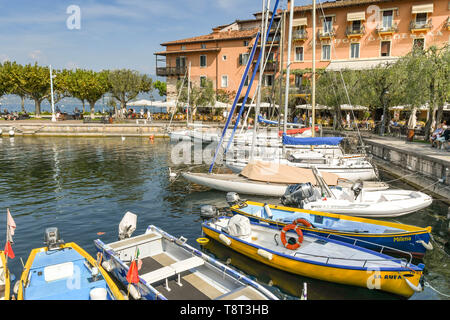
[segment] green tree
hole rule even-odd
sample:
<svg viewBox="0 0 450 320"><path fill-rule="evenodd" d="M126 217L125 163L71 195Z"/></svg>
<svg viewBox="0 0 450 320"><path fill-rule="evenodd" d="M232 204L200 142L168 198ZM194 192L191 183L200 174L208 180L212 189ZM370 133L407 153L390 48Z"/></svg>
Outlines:
<svg viewBox="0 0 450 320"><path fill-rule="evenodd" d="M208 79L203 83L203 86L195 86L191 85L190 88L189 102L189 106L191 110L190 117L196 113L199 107L205 107L214 106L216 101L216 95L215 91L213 87L213 82ZM184 85L180 93L179 101L186 103L188 94L187 93L187 85ZM177 91L179 91L181 86L181 80L177 84Z"/></svg>
<svg viewBox="0 0 450 320"><path fill-rule="evenodd" d="M110 87L108 79L108 71L95 72L93 71L88 71L84 78L86 89L86 101L90 104L91 117L94 118L95 108L95 103L102 98L103 95L109 91Z"/></svg>
<svg viewBox="0 0 450 320"><path fill-rule="evenodd" d="M158 80L153 83L153 88L157 90L159 95L159 96L163 97L167 95L167 86L166 82L163 82Z"/></svg>
<svg viewBox="0 0 450 320"><path fill-rule="evenodd" d="M8 82L13 83L15 88L30 98L35 101L35 116L40 117L42 101L50 97L50 75L48 67L38 66L36 62L34 65L30 64L23 66L14 62L6 62L3 66L5 69L5 75Z"/></svg>
<svg viewBox="0 0 450 320"><path fill-rule="evenodd" d="M152 89L152 79L145 75L140 75L137 71L122 69L118 70L109 71L108 75L108 79L110 86L110 92L112 96L120 103L120 108L126 108L127 103L136 97L141 93L149 93Z"/></svg>
<svg viewBox="0 0 450 320"><path fill-rule="evenodd" d="M360 76L358 82L359 101L364 101L364 105L368 106L374 109L382 109L383 113L382 120L380 124L379 133L380 135L384 135L387 124L389 120L389 108L402 103L402 93L399 89L406 76L397 65L385 63L386 64L381 64L371 69L365 70L359 73Z"/></svg>

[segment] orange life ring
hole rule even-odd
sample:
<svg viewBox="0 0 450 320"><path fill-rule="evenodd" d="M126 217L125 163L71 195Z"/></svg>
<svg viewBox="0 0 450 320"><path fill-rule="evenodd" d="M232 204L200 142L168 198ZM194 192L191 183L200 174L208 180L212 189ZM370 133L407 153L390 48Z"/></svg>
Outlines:
<svg viewBox="0 0 450 320"><path fill-rule="evenodd" d="M292 223L293 225L302 224L306 227L311 228L312 228L312 224L307 220L305 219L299 218L295 220Z"/></svg>
<svg viewBox="0 0 450 320"><path fill-rule="evenodd" d="M292 223L283 227L280 237L283 244L286 248L291 250L295 250L300 247L300 243L302 243L303 239L303 234L300 228L296 224ZM295 230L298 235L298 240L295 244L291 244L287 243L286 238L286 232L290 230Z"/></svg>

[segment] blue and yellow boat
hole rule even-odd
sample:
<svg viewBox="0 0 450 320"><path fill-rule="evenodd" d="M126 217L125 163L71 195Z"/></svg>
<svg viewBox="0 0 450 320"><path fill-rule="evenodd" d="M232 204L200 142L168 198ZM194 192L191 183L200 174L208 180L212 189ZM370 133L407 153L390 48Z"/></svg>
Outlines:
<svg viewBox="0 0 450 320"><path fill-rule="evenodd" d="M302 235L301 230L296 227L280 229L276 226L252 222L246 217L239 215L231 217L222 217L205 221L202 225L203 234L226 245L233 250L272 267L299 275L326 281L384 291L409 298L416 292L422 291L423 264L415 265L411 263L412 257L408 260L401 258L394 258L381 253L347 243L322 237L314 234Z"/></svg>
<svg viewBox="0 0 450 320"><path fill-rule="evenodd" d="M124 296L110 277L97 261L93 258L84 250L75 243L64 243L59 237L59 231L55 228L48 228L45 235L47 247L37 248L32 250L26 263L18 285L18 289L17 300L123 300Z"/></svg>
<svg viewBox="0 0 450 320"><path fill-rule="evenodd" d="M5 252L4 251L0 251L0 258L1 262L0 269L0 300L9 300L10 298L10 284L11 282L10 277L10 273L7 267L6 260Z"/></svg>
<svg viewBox="0 0 450 320"><path fill-rule="evenodd" d="M425 228L409 225L373 219L362 218L340 214L328 213L261 203L249 201L240 201L230 207L232 213L246 216L252 221L266 223L275 226L284 226L291 223L297 219L305 219L311 224L311 228L301 224L300 229L306 234L313 234L326 237L349 243L355 243L356 240L358 245L376 251L379 246L384 246L388 252L392 248L411 253L414 257L422 258L427 250L431 250L433 247L430 241L431 233L431 226Z"/></svg>

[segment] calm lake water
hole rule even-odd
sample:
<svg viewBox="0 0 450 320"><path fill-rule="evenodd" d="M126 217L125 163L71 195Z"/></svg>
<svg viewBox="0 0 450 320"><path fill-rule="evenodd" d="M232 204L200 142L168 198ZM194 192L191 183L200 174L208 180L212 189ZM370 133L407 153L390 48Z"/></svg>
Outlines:
<svg viewBox="0 0 450 320"><path fill-rule="evenodd" d="M149 224L153 224L173 235L186 237L192 246L199 248L195 240L201 235L200 205L213 204L219 207L226 207L225 193L191 185L180 177L170 181L168 167L178 171L189 167L173 165L171 158L171 151L174 145L163 139L157 139L153 142L144 138L116 138L2 137L0 141L0 208L4 222L0 223L0 233L5 235L6 207L10 209L17 225L13 247L16 257L9 264L12 272L19 278L22 270L20 258L26 262L31 249L43 246L45 228L55 226L59 228L62 238L67 242L76 242L94 256L95 252L93 240L100 237L105 243L117 240L119 222L128 210L138 215L138 225L134 235L142 234ZM282 299L296 299L300 294L305 281L308 285L308 299L400 299L396 296L362 288L351 287L297 276L262 265L232 251L218 243L211 241L203 250L249 275L261 283L271 287ZM447 227L449 222L446 218L448 207L439 201L435 201L428 209L395 219L400 222L422 226L432 226L435 249L427 254L424 260L426 267L426 280L438 291L450 294L450 260L442 245L448 240ZM428 287L423 291L410 298L433 300L448 299ZM397 181L392 183L395 187L412 188ZM388 181L394 178L383 174L383 180ZM266 202L278 203L278 199L265 199ZM254 197L254 201L265 201L261 198ZM195 170L207 170L196 166ZM1 241L2 249L5 241Z"/></svg>

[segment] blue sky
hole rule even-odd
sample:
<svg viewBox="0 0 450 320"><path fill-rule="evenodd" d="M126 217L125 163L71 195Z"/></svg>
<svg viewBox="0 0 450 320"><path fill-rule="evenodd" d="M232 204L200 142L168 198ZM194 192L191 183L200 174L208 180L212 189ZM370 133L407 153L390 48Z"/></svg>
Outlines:
<svg viewBox="0 0 450 320"><path fill-rule="evenodd" d="M155 74L155 59L154 52L163 50L159 43L210 33L212 27L232 22L237 19L250 19L253 13L261 10L262 0L96 0L71 1L59 0L44 0L34 1L18 0L12 1L0 0L0 62L7 60L16 61L23 64L37 62L43 65L51 65L55 68L88 68L93 70L127 68L150 74ZM80 7L80 29L69 30L66 23L71 14L66 12L70 4ZM285 9L287 0L281 0L280 6ZM297 0L295 4L309 3L311 1Z"/></svg>

